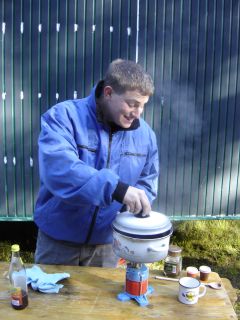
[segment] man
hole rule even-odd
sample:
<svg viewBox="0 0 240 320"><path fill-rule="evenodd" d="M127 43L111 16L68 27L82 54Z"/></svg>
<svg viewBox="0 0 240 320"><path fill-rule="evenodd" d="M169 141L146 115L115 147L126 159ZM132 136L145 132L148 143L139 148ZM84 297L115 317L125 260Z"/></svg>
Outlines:
<svg viewBox="0 0 240 320"><path fill-rule="evenodd" d="M65 101L54 106L42 116L42 128L39 139L39 161L41 185L34 215L34 219L39 229L35 259L35 263L52 264L80 265L111 267L116 266L118 259L112 251L112 233L111 224L117 213L125 208L134 214L141 212L147 216L151 210L151 204L156 196L158 172L158 154L155 135L145 121L140 117L149 98L153 94L154 88L151 77L143 70L141 66L131 61L118 59L112 62L109 67L104 80L100 81L88 97L82 99Z"/></svg>

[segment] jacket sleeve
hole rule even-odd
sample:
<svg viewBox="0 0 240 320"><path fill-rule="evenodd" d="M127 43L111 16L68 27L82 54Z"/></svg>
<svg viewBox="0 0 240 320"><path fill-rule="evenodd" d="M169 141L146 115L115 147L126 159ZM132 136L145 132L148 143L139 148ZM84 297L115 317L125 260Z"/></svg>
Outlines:
<svg viewBox="0 0 240 320"><path fill-rule="evenodd" d="M64 201L73 204L84 203L99 206L104 206L109 205L112 201L112 194L116 188L119 178L112 170L108 169L97 170L87 165L79 158L70 118L66 109L63 103L52 108L42 116L41 123L41 132L39 138L39 164L40 178L44 185L50 192Z"/></svg>
<svg viewBox="0 0 240 320"><path fill-rule="evenodd" d="M155 198L156 198L158 189L159 166L159 158L156 137L153 131L151 131L150 138L149 150L145 165L141 173L141 175L135 186L136 188L143 189L145 192L151 204Z"/></svg>

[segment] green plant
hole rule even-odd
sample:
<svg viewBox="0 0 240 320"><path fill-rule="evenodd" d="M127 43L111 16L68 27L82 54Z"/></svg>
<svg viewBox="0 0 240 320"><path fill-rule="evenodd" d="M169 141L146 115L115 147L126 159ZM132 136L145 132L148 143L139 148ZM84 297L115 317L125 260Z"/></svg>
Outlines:
<svg viewBox="0 0 240 320"><path fill-rule="evenodd" d="M171 241L177 244L183 248L183 257L195 259L200 261L205 259L211 265L220 267L222 268L232 266L239 269L240 237L240 221L234 221L221 220L217 221L191 221L179 223L174 226L175 228Z"/></svg>
<svg viewBox="0 0 240 320"><path fill-rule="evenodd" d="M11 256L11 243L7 242L1 242L0 245L0 261L10 262ZM21 250L21 254L22 260L26 263L33 263L34 261L34 253L28 250L25 251Z"/></svg>

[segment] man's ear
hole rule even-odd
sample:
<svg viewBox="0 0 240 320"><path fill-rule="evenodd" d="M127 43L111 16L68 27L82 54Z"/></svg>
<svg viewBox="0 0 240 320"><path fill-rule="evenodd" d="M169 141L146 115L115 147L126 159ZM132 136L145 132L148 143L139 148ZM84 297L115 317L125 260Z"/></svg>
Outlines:
<svg viewBox="0 0 240 320"><path fill-rule="evenodd" d="M111 96L113 92L113 90L111 86L105 86L103 90L104 98L111 98Z"/></svg>

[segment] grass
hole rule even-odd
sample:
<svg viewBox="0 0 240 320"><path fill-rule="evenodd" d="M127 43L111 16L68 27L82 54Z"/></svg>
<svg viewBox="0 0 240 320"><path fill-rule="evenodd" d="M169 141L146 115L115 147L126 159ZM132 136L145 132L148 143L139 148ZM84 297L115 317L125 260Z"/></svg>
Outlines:
<svg viewBox="0 0 240 320"><path fill-rule="evenodd" d="M182 248L183 264L183 269L190 265L198 267L203 264L209 265L213 271L218 272L221 277L227 278L230 280L238 295L238 301L235 303L234 308L240 320L240 235L240 221L219 220L215 221L198 221L174 222L174 232L170 240L172 244L176 244ZM10 242L0 242L0 261L10 261ZM22 259L27 263L33 263L33 252L27 248L21 251ZM151 265L151 268L156 269L162 269L163 265L163 261L159 261Z"/></svg>
<svg viewBox="0 0 240 320"><path fill-rule="evenodd" d="M13 244L8 241L3 241L1 242L0 243L0 261L10 262L11 256L11 245ZM22 260L26 263L34 263L34 252L27 250L21 250L21 245L20 247Z"/></svg>
<svg viewBox="0 0 240 320"><path fill-rule="evenodd" d="M192 221L176 224L174 234L170 240L183 248L183 263L184 267L194 262L198 268L203 263L208 264L211 268L217 272L223 277L229 278L234 286L240 289L240 263L239 259L240 249L240 221L232 221L221 220L217 221Z"/></svg>

